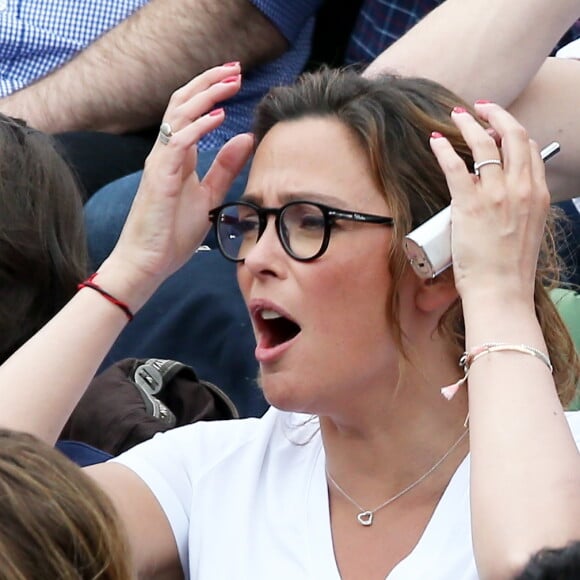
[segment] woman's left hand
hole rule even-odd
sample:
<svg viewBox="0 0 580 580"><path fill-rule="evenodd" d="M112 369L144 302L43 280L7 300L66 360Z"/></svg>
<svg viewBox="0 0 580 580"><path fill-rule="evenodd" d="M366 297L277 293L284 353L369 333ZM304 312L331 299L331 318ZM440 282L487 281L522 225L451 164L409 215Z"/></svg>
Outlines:
<svg viewBox="0 0 580 580"><path fill-rule="evenodd" d="M550 201L544 170L538 147L529 137L524 128L505 110L493 103L478 103L474 106L479 116L491 125L495 138L470 114L462 108L453 109L452 118L472 151L475 164L493 160L491 164L483 164L479 170L479 176L472 174L446 138L436 136L431 138L431 147L445 175L452 198L452 256L456 287L464 301L467 294L481 296L488 290L520 294L527 301L532 300L537 261ZM502 144L501 154L495 140Z"/></svg>

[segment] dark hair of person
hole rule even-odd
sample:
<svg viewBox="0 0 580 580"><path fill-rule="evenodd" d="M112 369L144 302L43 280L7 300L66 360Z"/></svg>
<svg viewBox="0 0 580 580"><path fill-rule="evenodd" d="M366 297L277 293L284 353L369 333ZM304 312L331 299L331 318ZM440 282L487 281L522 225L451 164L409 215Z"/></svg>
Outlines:
<svg viewBox="0 0 580 580"><path fill-rule="evenodd" d="M26 126L23 122L0 114L0 364L44 325L74 294L77 284L85 277L87 270L87 256L81 197L75 178L49 136Z"/></svg>
<svg viewBox="0 0 580 580"><path fill-rule="evenodd" d="M28 434L0 429L0 580L127 580L131 578L128 544L123 529L111 502L101 489L79 468L58 451Z"/></svg>
<svg viewBox="0 0 580 580"><path fill-rule="evenodd" d="M363 77L351 70L323 69L317 72L304 74L295 85L273 88L257 108L254 130L257 146L271 128L281 122L290 122L311 117L338 119L357 137L362 150L368 157L375 182L382 192L395 219L394 238L390 258L390 268L393 284L388 296L390 316L403 361L409 358L410 345L405 343L398 316L398 295L402 278L409 266L403 251L403 239L406 234L450 203L450 195L444 175L429 145L429 137L434 130L446 136L469 168L474 165L471 151L449 116L454 106L462 106L475 115L474 109L453 93L435 82L420 78L406 78L388 75L372 79ZM549 290L559 284L560 261L555 246L555 214L552 210L548 219L537 267L534 297L536 310L546 341L554 370L554 377L560 399L565 406L572 400L580 373L580 363L569 333L550 297ZM449 340L458 356L463 352L465 343L464 321L460 302L458 299L440 320L440 330Z"/></svg>
<svg viewBox="0 0 580 580"><path fill-rule="evenodd" d="M580 541L572 543L565 547L556 549L546 549L542 550L533 556L520 574L513 580L577 580L580 576Z"/></svg>

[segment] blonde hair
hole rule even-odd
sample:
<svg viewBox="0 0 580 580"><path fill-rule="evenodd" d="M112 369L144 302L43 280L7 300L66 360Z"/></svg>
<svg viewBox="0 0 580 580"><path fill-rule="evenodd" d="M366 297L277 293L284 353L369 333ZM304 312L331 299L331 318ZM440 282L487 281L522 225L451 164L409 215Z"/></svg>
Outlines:
<svg viewBox="0 0 580 580"><path fill-rule="evenodd" d="M49 578L64 580L127 580L131 577L128 544L115 511L110 501L91 479L61 453L27 434L0 429L0 580L43 580Z"/></svg>
<svg viewBox="0 0 580 580"><path fill-rule="evenodd" d="M395 218L394 237L390 258L390 269L393 281L387 298L393 328L403 363L409 358L399 320L399 295L401 280L409 265L403 250L403 238L410 231L450 203L450 195L444 175L429 146L429 137L434 130L445 135L468 166L474 165L471 151L449 116L453 107L460 105L473 112L464 101L437 83L422 78L405 78L389 75L369 80L350 70L322 69L318 72L305 74L295 85L275 88L263 99L256 112L255 131L257 144L275 124L310 117L330 117L338 119L356 135L363 151L368 157L377 186L382 190ZM549 295L550 290L559 284L560 265L556 251L555 216L554 210L548 218L537 267L534 297L536 311L554 368L554 379L561 402L566 405L572 400L580 374L580 362L569 333ZM465 338L463 313L459 299L440 320L440 331L458 355L464 350Z"/></svg>

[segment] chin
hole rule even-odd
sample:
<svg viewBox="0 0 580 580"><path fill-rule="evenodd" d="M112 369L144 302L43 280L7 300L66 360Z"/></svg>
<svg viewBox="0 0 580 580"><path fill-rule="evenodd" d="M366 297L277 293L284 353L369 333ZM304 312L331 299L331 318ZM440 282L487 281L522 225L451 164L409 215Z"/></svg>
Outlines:
<svg viewBox="0 0 580 580"><path fill-rule="evenodd" d="M272 406L280 410L288 412L309 413L315 414L309 408L306 399L297 387L300 384L299 379L281 376L281 373L266 373L260 372L257 379L258 384L262 391L267 402Z"/></svg>

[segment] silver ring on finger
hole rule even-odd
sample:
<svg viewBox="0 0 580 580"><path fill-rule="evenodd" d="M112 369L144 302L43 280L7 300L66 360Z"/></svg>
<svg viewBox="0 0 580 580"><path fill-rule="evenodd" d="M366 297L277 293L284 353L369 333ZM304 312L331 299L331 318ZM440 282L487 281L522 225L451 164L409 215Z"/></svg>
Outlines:
<svg viewBox="0 0 580 580"><path fill-rule="evenodd" d="M167 145L174 134L170 124L167 122L163 122L160 126L159 133L159 137L158 135L159 140L163 145Z"/></svg>
<svg viewBox="0 0 580 580"><path fill-rule="evenodd" d="M473 167L474 173L478 178L480 175L480 169L485 166L488 165L497 165L501 167L503 165L501 160L499 159L490 159L474 163Z"/></svg>

